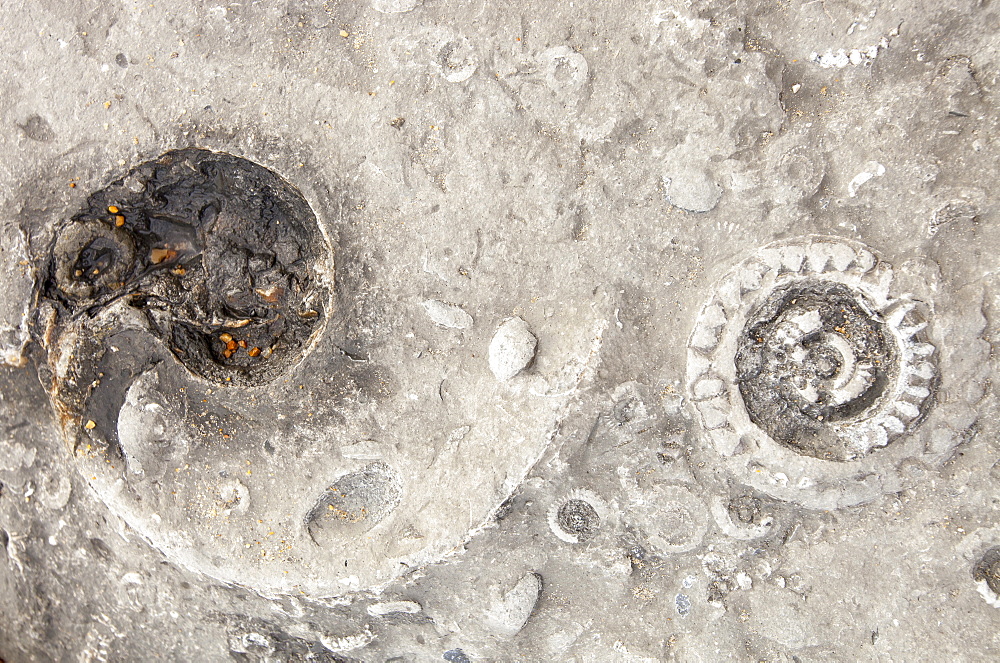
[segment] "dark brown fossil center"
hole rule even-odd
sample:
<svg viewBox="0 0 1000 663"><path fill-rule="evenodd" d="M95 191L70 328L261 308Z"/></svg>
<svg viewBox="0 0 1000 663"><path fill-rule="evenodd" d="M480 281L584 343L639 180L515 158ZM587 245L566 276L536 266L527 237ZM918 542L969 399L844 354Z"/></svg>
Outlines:
<svg viewBox="0 0 1000 663"><path fill-rule="evenodd" d="M328 290L316 280L316 266L329 259L329 250L310 207L300 192L273 172L246 159L196 148L172 151L138 167L88 198L87 206L58 230L56 245L43 292L72 318L84 313L91 315L120 299L143 314L151 330L190 371L214 381L252 385L267 382L301 355L324 316Z"/></svg>

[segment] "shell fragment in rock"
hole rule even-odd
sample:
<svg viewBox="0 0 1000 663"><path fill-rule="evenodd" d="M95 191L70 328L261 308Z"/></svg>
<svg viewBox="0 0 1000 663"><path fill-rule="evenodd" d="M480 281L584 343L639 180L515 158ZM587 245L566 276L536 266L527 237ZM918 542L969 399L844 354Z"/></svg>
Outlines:
<svg viewBox="0 0 1000 663"><path fill-rule="evenodd" d="M473 318L459 306L435 300L425 300L422 305L428 316L434 323L442 327L454 329L467 329L473 326Z"/></svg>

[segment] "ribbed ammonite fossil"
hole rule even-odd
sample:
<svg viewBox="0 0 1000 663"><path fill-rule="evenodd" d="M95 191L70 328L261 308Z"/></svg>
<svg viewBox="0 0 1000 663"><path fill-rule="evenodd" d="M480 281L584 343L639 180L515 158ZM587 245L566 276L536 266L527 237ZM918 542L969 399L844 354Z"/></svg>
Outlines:
<svg viewBox="0 0 1000 663"><path fill-rule="evenodd" d="M699 314L688 343L688 389L707 438L732 467L762 491L794 499L825 495L854 501L858 488L842 485L839 477L866 474L856 463L883 454L883 450L918 427L932 405L938 376L936 347L931 341L928 303L892 294L893 269L872 251L857 242L828 237L808 237L768 245L725 277Z"/></svg>

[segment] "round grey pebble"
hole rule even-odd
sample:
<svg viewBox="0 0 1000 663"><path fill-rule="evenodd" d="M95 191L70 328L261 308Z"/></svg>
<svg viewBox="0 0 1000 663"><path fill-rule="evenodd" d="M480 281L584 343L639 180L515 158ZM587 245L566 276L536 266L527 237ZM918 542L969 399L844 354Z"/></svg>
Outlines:
<svg viewBox="0 0 1000 663"><path fill-rule="evenodd" d="M487 625L496 633L504 637L512 637L522 630L530 617L537 602L542 589L542 580L540 575L536 573L527 573L487 611Z"/></svg>

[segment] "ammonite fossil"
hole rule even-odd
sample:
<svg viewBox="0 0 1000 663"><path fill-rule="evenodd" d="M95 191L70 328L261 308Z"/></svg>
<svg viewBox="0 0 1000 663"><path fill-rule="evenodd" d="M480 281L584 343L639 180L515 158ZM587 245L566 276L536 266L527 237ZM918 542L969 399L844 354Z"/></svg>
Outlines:
<svg viewBox="0 0 1000 663"><path fill-rule="evenodd" d="M773 496L818 505L856 503L878 494L903 457L925 454L924 448L896 448L898 439L912 435L932 407L938 379L938 352L933 340L930 303L893 292L893 268L858 242L819 236L774 243L737 267L720 284L700 312L688 343L688 390L707 439L741 480Z"/></svg>
<svg viewBox="0 0 1000 663"><path fill-rule="evenodd" d="M154 162L147 162L89 198L87 207L56 230L57 239L43 295L58 303L68 317L92 316L122 298L190 371L218 383L262 384L298 360L322 322L330 296L330 285L319 274L331 262L330 250L303 195L270 171L242 158L191 148L170 152Z"/></svg>
<svg viewBox="0 0 1000 663"><path fill-rule="evenodd" d="M902 303L897 313L880 311L859 291L839 282L808 279L777 286L749 317L739 340L735 361L737 385L751 421L777 441L800 453L824 459L849 460L860 457L906 431L921 416L921 407L928 401L935 376L933 364L926 360L914 366L914 358L931 359L932 348L924 343L914 354L912 346L924 324ZM907 382L896 394L894 389L902 372ZM870 413L876 408L887 410L882 416L871 418ZM908 313L911 318L909 328L899 324ZM882 401L895 398L891 405Z"/></svg>
<svg viewBox="0 0 1000 663"><path fill-rule="evenodd" d="M553 332L558 321L528 312L534 334L560 337L535 364L500 383L490 370L487 348L508 304L471 316L460 329L436 326L414 294L409 305L395 293L409 268L393 264L382 271L357 252L334 262L334 248L352 240L340 207L331 208L329 190L301 176L294 186L267 168L243 158L201 149L174 150L140 165L91 195L78 213L57 224L49 264L40 284L35 334L48 353L43 378L77 467L112 512L174 561L196 571L263 592L331 596L381 586L413 568L441 558L488 521L542 453L597 348L607 316L600 308L573 333ZM411 242L405 236L363 238L367 246Z"/></svg>

